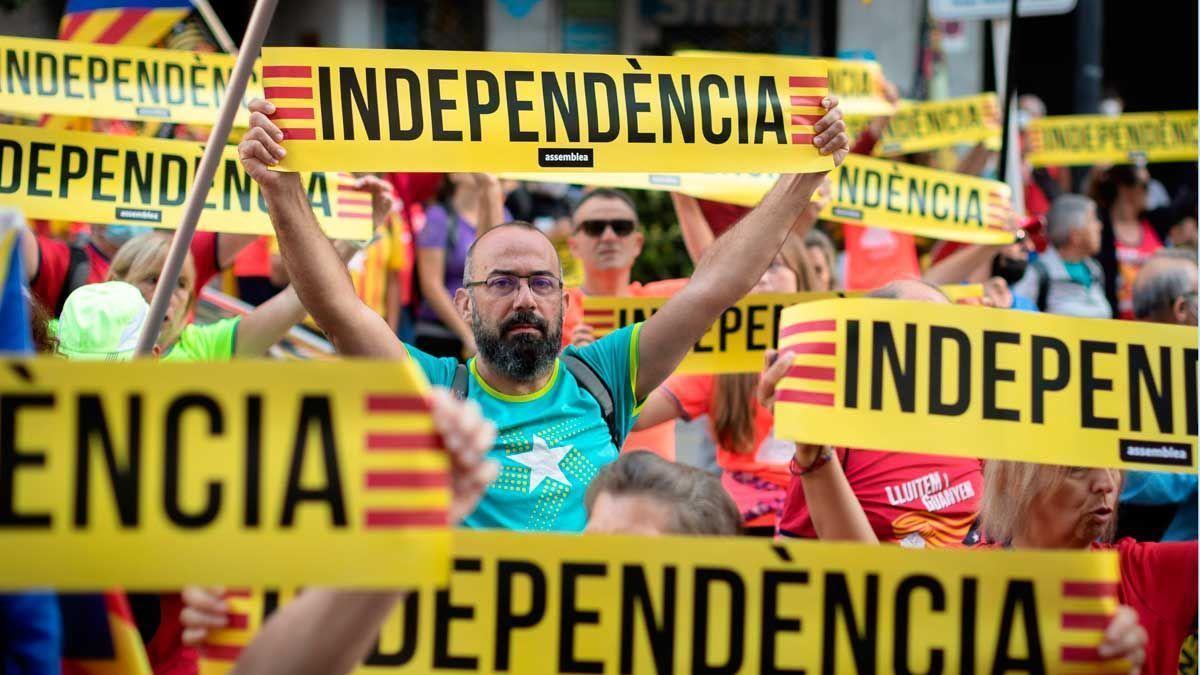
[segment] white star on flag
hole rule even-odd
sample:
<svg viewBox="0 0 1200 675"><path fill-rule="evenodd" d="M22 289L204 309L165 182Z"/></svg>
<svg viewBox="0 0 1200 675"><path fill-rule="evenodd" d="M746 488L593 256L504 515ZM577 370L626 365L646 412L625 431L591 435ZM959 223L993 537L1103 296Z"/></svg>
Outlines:
<svg viewBox="0 0 1200 675"><path fill-rule="evenodd" d="M531 493L547 478L551 479L569 487L570 483L560 468L560 464L565 455L573 448L569 445L551 448L541 437L535 434L532 438L532 447L529 451L507 455L508 458L530 469L530 484L528 489Z"/></svg>

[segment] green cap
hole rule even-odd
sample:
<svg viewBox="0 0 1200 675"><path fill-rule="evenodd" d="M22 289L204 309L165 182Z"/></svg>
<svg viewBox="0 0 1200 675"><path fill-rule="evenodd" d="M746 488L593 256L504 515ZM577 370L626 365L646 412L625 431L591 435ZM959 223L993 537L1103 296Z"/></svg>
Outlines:
<svg viewBox="0 0 1200 675"><path fill-rule="evenodd" d="M55 329L60 354L73 360L127 360L132 358L139 335L147 317L149 307L138 288L124 282L113 281L82 286L70 294L65 303Z"/></svg>

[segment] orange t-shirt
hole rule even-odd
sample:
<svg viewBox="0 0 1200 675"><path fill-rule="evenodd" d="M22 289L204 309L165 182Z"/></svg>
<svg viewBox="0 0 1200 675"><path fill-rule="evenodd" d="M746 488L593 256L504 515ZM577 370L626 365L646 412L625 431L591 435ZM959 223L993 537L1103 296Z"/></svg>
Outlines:
<svg viewBox="0 0 1200 675"><path fill-rule="evenodd" d="M640 431L632 432L627 436L622 450L647 450L669 461L675 461L675 421L668 421ZM633 282L626 288L626 295L633 297L668 297L686 285L688 279L673 279L644 284ZM584 294L581 289L575 287L566 289L571 298L569 306L564 314L562 339L564 348L570 344L573 331L582 322Z"/></svg>
<svg viewBox="0 0 1200 675"><path fill-rule="evenodd" d="M753 404L755 411L755 434L754 441L755 453L737 453L717 443L716 456L718 465L726 472L745 472L785 488L791 479L788 465L794 454L794 443L779 440L773 437L773 415L755 400ZM663 385L663 389L678 405L682 418L689 421L702 415L711 413L717 375L674 375Z"/></svg>

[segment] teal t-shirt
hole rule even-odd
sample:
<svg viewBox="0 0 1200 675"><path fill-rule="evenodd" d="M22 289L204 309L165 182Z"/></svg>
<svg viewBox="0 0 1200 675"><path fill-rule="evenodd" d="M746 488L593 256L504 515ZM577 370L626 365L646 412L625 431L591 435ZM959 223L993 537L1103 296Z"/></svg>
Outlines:
<svg viewBox="0 0 1200 675"><path fill-rule="evenodd" d="M1091 271L1085 263L1081 261L1069 262L1064 260L1063 264L1071 280L1085 288L1090 288L1093 281L1093 277Z"/></svg>
<svg viewBox="0 0 1200 675"><path fill-rule="evenodd" d="M541 391L515 397L495 391L480 378L472 358L467 396L481 406L483 415L497 426L497 439L488 457L500 463L501 471L496 481L488 488L475 511L463 522L466 527L531 531L582 532L586 522L584 498L588 485L602 467L618 458L619 447L615 447L597 402L557 360L552 377ZM613 396L617 428L622 438L629 432L641 407L635 395L638 364L638 337L642 324L635 324L612 333L583 348L567 347L599 374ZM457 361L452 358L435 358L407 345L408 353L414 358L434 386L451 387Z"/></svg>
<svg viewBox="0 0 1200 675"><path fill-rule="evenodd" d="M183 329L178 340L160 360L166 361L227 361L232 360L236 343L236 333L241 317L234 317L203 325L189 324Z"/></svg>

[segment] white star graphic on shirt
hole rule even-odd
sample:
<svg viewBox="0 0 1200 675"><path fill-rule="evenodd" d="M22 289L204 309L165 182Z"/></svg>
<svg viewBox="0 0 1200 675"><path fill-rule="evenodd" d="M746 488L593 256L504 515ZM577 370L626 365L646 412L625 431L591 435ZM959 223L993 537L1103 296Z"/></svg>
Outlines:
<svg viewBox="0 0 1200 675"><path fill-rule="evenodd" d="M569 487L570 483L561 470L560 464L565 455L573 448L569 445L551 448L541 437L535 434L532 438L532 447L529 451L507 455L508 458L530 469L530 484L528 489L531 493L547 478L551 479Z"/></svg>

